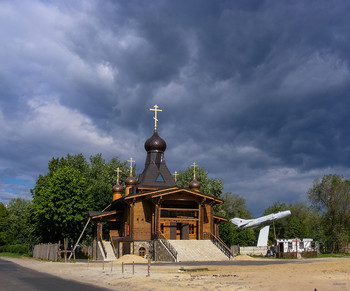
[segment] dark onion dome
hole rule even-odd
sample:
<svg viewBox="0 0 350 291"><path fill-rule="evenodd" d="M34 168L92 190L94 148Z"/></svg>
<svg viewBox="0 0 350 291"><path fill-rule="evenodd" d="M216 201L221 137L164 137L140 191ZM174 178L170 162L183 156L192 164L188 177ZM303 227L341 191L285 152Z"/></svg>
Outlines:
<svg viewBox="0 0 350 291"><path fill-rule="evenodd" d="M200 187L200 184L197 180L195 176L194 176L193 180L190 182L189 187L191 190L195 190L199 191Z"/></svg>
<svg viewBox="0 0 350 291"><path fill-rule="evenodd" d="M133 177L132 173L130 171L130 174L128 178L126 178L125 182L126 186L133 186L137 184L137 180Z"/></svg>
<svg viewBox="0 0 350 291"><path fill-rule="evenodd" d="M144 146L147 152L164 152L166 149L166 143L158 134L156 130L153 135L146 141Z"/></svg>
<svg viewBox="0 0 350 291"><path fill-rule="evenodd" d="M116 186L115 184L112 189L113 193L122 193L123 189L123 188L119 183L117 180Z"/></svg>

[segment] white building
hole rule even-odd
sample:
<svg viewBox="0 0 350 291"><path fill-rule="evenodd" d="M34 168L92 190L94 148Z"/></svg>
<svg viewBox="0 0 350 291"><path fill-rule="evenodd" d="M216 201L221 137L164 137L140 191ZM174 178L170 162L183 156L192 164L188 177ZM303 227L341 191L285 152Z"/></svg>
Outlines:
<svg viewBox="0 0 350 291"><path fill-rule="evenodd" d="M284 253L293 252L303 253L302 252L314 251L316 250L316 246L312 239L310 238L306 238L302 239L277 239L277 242L278 252Z"/></svg>

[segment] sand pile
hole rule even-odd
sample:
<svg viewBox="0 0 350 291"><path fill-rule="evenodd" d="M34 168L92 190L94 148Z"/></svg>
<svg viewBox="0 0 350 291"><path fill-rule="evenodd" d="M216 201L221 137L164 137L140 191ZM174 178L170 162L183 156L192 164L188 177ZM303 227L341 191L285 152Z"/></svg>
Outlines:
<svg viewBox="0 0 350 291"><path fill-rule="evenodd" d="M240 260L244 261L242 260L247 261L251 260L255 260L257 259L247 255L238 255L235 257L231 259L233 260L237 260L242 261Z"/></svg>
<svg viewBox="0 0 350 291"><path fill-rule="evenodd" d="M123 263L130 264L134 262L135 263L147 263L148 261L148 260L140 256L128 254L121 257L115 261L113 262L118 263Z"/></svg>

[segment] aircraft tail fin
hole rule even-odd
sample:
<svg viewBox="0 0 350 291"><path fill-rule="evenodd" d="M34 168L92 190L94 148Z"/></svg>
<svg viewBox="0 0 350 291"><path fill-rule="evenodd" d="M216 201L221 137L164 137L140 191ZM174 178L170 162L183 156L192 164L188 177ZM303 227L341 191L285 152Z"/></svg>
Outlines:
<svg viewBox="0 0 350 291"><path fill-rule="evenodd" d="M241 227L245 225L246 223L247 225L247 220L239 218L235 217L237 218L232 218L230 221L238 227Z"/></svg>

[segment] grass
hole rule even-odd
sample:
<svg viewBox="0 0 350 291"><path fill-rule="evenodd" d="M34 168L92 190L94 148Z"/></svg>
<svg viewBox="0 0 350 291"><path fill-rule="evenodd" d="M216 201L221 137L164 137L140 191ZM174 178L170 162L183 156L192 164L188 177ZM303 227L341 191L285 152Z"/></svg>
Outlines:
<svg viewBox="0 0 350 291"><path fill-rule="evenodd" d="M316 257L319 258L323 258L334 257L338 258L345 257L350 257L350 253L331 253L327 254L320 254Z"/></svg>
<svg viewBox="0 0 350 291"><path fill-rule="evenodd" d="M207 268L187 268L181 267L179 270L179 271L184 272L190 272L188 273L197 272L205 272L210 270Z"/></svg>
<svg viewBox="0 0 350 291"><path fill-rule="evenodd" d="M1 252L0 255L0 257L7 257L14 258L31 257L29 254L21 254L15 253L5 252Z"/></svg>

